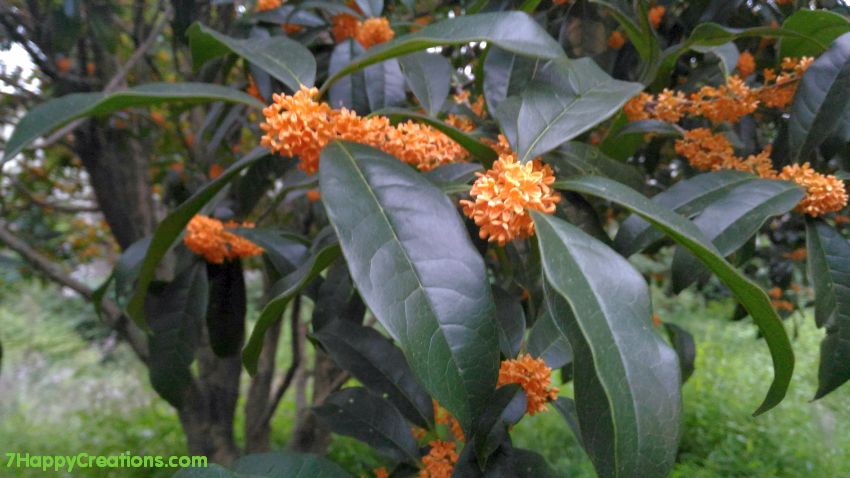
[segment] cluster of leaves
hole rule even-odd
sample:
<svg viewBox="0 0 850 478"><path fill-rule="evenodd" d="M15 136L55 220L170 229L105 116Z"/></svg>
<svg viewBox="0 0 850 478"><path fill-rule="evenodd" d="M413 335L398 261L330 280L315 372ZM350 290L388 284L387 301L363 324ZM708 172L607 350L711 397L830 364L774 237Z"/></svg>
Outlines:
<svg viewBox="0 0 850 478"><path fill-rule="evenodd" d="M81 93L58 98L29 111L7 143L4 160L15 156L31 141L74 119L164 103L226 102L234 107L210 120L226 131L246 107L260 109L277 91L287 95L320 84L313 101L374 118L415 121L451 138L468 152L467 160L421 172L387 153L379 141L315 143L322 152L316 177L293 168L300 158L282 158L259 146L189 191L149 237L126 250L98 298L110 292L151 339L150 377L156 391L177 406L184 398L204 324L214 352L227 357L240 351L247 371L254 374L266 335L294 299L304 296L315 302L310 339L362 385L333 392L316 411L334 432L354 436L383 453L395 476L437 474L429 459L445 440L417 441L410 426L422 428L430 439L447 436L434 412L434 400L456 417L462 433L453 433L459 451L440 455L459 476L545 476L551 472L539 454L511 446L509 428L525 414L534 394L527 384L498 386L500 365L530 353L573 382L574 396L552 401L582 442L600 476L665 476L674 462L681 429L681 384L693 368L693 342L685 330L666 323L667 341L654 329L647 281L626 258L673 242L678 250L671 268L677 291L704 277L715 277L756 324L773 358L774 377L757 415L781 403L791 380L795 360L784 325L764 288L739 269L758 269L768 253L805 243L818 326L825 327L817 398L850 379L850 281L847 270L850 244L830 216L803 219L791 212L807 192L796 184L731 170L696 174L671 151L676 128L656 121L628 124L622 106L641 91L675 87L686 92L721 83L738 62L739 47L759 48L758 62L775 66L783 56L818 56L802 77L786 119L776 111L723 127L740 151L754 153L772 141L775 165L809 161L818 171L843 168L850 126L846 111L850 98L850 23L839 14L773 5L769 9L681 3L665 6L613 4L597 0L572 4L525 2L519 11L504 11L486 2L438 10L424 27L417 4L389 5L395 39L370 46L333 32L338 16L377 17L386 9L380 0L347 5L311 1L245 13L227 34L197 23L186 30L195 69L211 82L144 84L114 93ZM233 230L263 249L262 266L272 280L271 294L246 343L245 284L241 259L210 264L180 244L186 226L198 215L257 220L259 227ZM458 201L468 197L476 171L514 162L536 169L547 164L562 195L555 212L527 209L528 199L471 222L459 209ZM219 474L345 476L327 460L296 454L247 456ZM527 233L502 245L478 239L478 225L521 212L528 215ZM310 213L306 222L289 215L262 222L287 199ZM483 99L487 114L472 112L470 102L448 100L450 90ZM622 31L629 42L601 42L593 30ZM302 141L318 141L308 121L293 112L292 124L305 123ZM772 245L760 248L756 240L767 223ZM319 188L320 202L307 202L303 189ZM211 80L253 87L250 95ZM252 124L248 143L259 144L262 132ZM244 134L228 137L241 149ZM370 326L372 316L389 337Z"/></svg>

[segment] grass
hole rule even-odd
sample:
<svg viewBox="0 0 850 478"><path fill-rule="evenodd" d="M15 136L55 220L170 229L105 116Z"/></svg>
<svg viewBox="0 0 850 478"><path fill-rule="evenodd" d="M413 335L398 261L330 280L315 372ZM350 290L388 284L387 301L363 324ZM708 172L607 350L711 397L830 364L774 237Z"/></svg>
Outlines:
<svg viewBox="0 0 850 478"><path fill-rule="evenodd" d="M150 390L145 371L124 346L108 347L108 332L97 326L87 305L75 299L64 297L54 288L23 282L0 289L0 338L4 351L0 383L0 452L25 451L34 454L117 454L127 450L137 455L178 455L186 452L176 413ZM810 317L802 321L795 343L798 365L788 398L776 409L755 419L751 416L769 385L771 370L766 346L755 338L753 326L745 321L730 324L731 304L724 302L703 303L697 296L685 293L674 300L656 294L655 303L664 319L678 323L694 334L699 348L696 371L684 388L684 432L674 477L749 477L850 476L850 428L842 425L850 422L850 385L819 401L810 402L816 383L818 345L823 333L814 328ZM541 452L562 475L573 477L594 477L591 465L562 420L554 411L526 418L513 430L515 445ZM357 476L379 464L367 447L347 438L337 438L331 448L330 456ZM294 404L285 400L275 418L273 444L283 446L292 427ZM171 476L166 470L89 470L72 476ZM17 470L8 476L45 476L38 470ZM235 428L241 431L241 415ZM0 477L7 472L1 463Z"/></svg>

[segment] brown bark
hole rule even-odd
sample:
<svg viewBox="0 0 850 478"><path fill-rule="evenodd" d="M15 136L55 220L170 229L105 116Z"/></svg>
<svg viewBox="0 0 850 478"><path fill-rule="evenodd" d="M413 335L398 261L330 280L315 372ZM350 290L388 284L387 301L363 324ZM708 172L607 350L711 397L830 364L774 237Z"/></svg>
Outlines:
<svg viewBox="0 0 850 478"><path fill-rule="evenodd" d="M252 378L245 406L246 419L245 424L245 453L255 453L269 451L271 429L269 409L271 405L272 385L275 369L275 362L282 321L278 321L268 329L260 356L256 375Z"/></svg>
<svg viewBox="0 0 850 478"><path fill-rule="evenodd" d="M313 373L313 385L312 406L299 410L297 422L288 446L295 451L306 452L318 454L326 454L331 438L330 431L318 418L312 411L312 407L321 405L328 395L341 386L340 379L342 372L327 354L317 349L315 353L315 357Z"/></svg>

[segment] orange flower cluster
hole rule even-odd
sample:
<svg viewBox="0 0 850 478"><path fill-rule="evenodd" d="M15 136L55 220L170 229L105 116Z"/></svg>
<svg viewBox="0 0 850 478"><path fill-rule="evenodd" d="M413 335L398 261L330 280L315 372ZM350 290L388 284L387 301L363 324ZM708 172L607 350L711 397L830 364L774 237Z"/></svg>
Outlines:
<svg viewBox="0 0 850 478"><path fill-rule="evenodd" d="M821 174L814 170L807 162L801 165L796 164L785 166L779 174L777 178L794 182L806 189L806 195L796 207L796 211L815 217L842 209L847 205L848 195L842 181L834 176Z"/></svg>
<svg viewBox="0 0 850 478"><path fill-rule="evenodd" d="M648 14L648 18L649 22L653 29L658 29L663 19L666 10L664 6L656 6L649 9Z"/></svg>
<svg viewBox="0 0 850 478"><path fill-rule="evenodd" d="M485 173L477 173L478 177L469 191L474 200L460 200L464 213L480 227L480 237L503 246L508 242L518 238L527 238L533 234L534 226L529 210L535 210L549 214L555 211L555 205L560 199L560 195L549 186L556 180L549 165L543 165L538 158L522 165L518 162L515 153L502 151L490 170ZM506 142L503 137L500 141Z"/></svg>
<svg viewBox="0 0 850 478"><path fill-rule="evenodd" d="M465 441L465 436L459 421L446 409L442 408L436 400L432 400L433 404L434 414L436 424L447 426L454 436L456 440Z"/></svg>
<svg viewBox="0 0 850 478"><path fill-rule="evenodd" d="M206 261L215 264L222 264L226 259L231 260L239 258L259 255L263 253L263 249L252 242L226 230L239 227L252 228L253 224L248 222L240 224L233 221L223 223L217 219L201 215L195 215L187 226L187 232L184 238L185 245L194 253L203 256Z"/></svg>
<svg viewBox="0 0 850 478"><path fill-rule="evenodd" d="M760 104L773 108L781 108L790 103L793 98L798 80L811 63L812 58L806 57L801 59L785 58L781 64L781 73L778 74L771 69L764 69L765 84L759 88L750 88L737 74L727 77L726 84L717 87L706 86L687 97L681 92L665 89L655 97L644 92L630 100L624 107L624 111L630 121L654 119L676 124L684 115L701 116L715 123L728 122L735 123L743 116L753 113ZM744 52L739 58L738 69L742 76L749 76L755 68L754 60L748 52Z"/></svg>
<svg viewBox="0 0 850 478"><path fill-rule="evenodd" d="M253 76L248 75L248 85L245 90L247 94L264 103L266 100L262 96L256 83Z"/></svg>
<svg viewBox="0 0 850 478"><path fill-rule="evenodd" d="M420 471L419 478L451 478L458 455L456 451L456 443L436 440L429 443L430 449L429 453L422 458L423 467Z"/></svg>
<svg viewBox="0 0 850 478"><path fill-rule="evenodd" d="M265 132L260 143L272 151L287 157L296 157L300 159L299 167L310 175L318 170L320 151L331 141L337 139L353 141L380 149L422 170L430 170L439 165L462 160L466 157L466 151L447 136L432 127L410 121L393 126L386 117L379 116L364 118L345 108L334 110L328 104L315 101L318 89L303 87L293 95L273 95L274 103L263 110L265 120L260 126Z"/></svg>
<svg viewBox="0 0 850 478"><path fill-rule="evenodd" d="M290 23L286 23L281 25L282 30L288 35L296 34L304 30L304 26L299 24Z"/></svg>
<svg viewBox="0 0 850 478"><path fill-rule="evenodd" d="M626 41L623 35L620 31L616 30L612 31L607 40L607 44L609 48L616 50L620 49L624 46Z"/></svg>
<svg viewBox="0 0 850 478"><path fill-rule="evenodd" d="M283 0L257 0L256 11L261 12L275 9L280 7L284 2Z"/></svg>
<svg viewBox="0 0 850 478"><path fill-rule="evenodd" d="M389 473L386 467L380 467L373 470L373 475L374 473L375 478L389 478Z"/></svg>
<svg viewBox="0 0 850 478"><path fill-rule="evenodd" d="M743 51L739 56L736 67L741 78L746 78L750 76L754 72L756 67L755 60L752 54L748 51Z"/></svg>
<svg viewBox="0 0 850 478"><path fill-rule="evenodd" d="M497 386L501 386L512 383L518 383L524 390L527 397L527 412L529 416L541 412L546 411L546 404L557 398L558 389L551 386L551 370L542 359L536 359L525 353L516 359L505 360L501 363Z"/></svg>
<svg viewBox="0 0 850 478"><path fill-rule="evenodd" d="M360 21L352 15L343 13L334 16L331 20L331 32L334 39L337 43L341 42L349 38L353 38L357 41L365 48L384 43L390 40L396 35L392 29L387 18L383 17L377 18L369 18L364 21Z"/></svg>
<svg viewBox="0 0 850 478"><path fill-rule="evenodd" d="M698 169L715 171L727 169L732 169L752 173L766 179L778 179L792 181L805 188L806 195L795 210L815 217L842 209L847 205L848 195L842 181L834 176L817 173L808 163L785 166L781 171L775 171L771 160L769 147L757 155L751 155L745 159L735 156L732 146L722 133L712 133L708 128L697 128L685 132L682 139L677 140L675 144L676 152L686 158L692 166Z"/></svg>
<svg viewBox="0 0 850 478"><path fill-rule="evenodd" d="M783 253L781 257L794 261L804 261L807 256L807 251L805 247L801 247L789 252Z"/></svg>

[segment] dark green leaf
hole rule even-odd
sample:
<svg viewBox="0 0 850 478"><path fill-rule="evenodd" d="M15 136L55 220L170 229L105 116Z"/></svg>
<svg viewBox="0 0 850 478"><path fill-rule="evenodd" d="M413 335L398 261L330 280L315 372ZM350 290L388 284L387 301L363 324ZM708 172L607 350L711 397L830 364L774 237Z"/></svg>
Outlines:
<svg viewBox="0 0 850 478"><path fill-rule="evenodd" d="M494 286L493 291L496 308L496 312L495 317L498 323L498 327L500 350L505 357L514 358L519 354L525 330L526 322L524 309L518 299L512 296L500 288Z"/></svg>
<svg viewBox="0 0 850 478"><path fill-rule="evenodd" d="M109 114L122 109L178 102L187 103L201 103L219 101L245 104L257 108L262 108L263 104L243 92L224 86L205 83L150 83L114 93L76 93L52 99L33 108L19 121L6 144L1 165L22 151L26 146L47 133L79 118Z"/></svg>
<svg viewBox="0 0 850 478"><path fill-rule="evenodd" d="M206 314L206 320L210 346L215 354L221 357L227 357L238 353L243 344L245 333L245 318L247 305L245 284L241 261L233 260L220 265L211 263L207 265L207 274L209 285L209 299Z"/></svg>
<svg viewBox="0 0 850 478"><path fill-rule="evenodd" d="M195 350L200 341L201 329L207 308L208 294L208 285L205 263L197 261L182 272L171 282L157 288L149 294L145 303L145 311L151 331L148 342L149 352L148 370L151 384L158 394L175 407L181 407L184 399L185 392L193 380L190 367L194 359Z"/></svg>
<svg viewBox="0 0 850 478"><path fill-rule="evenodd" d="M361 383L375 393L386 397L408 420L422 428L431 428L434 420L431 398L416 380L406 361L402 352L383 336L373 329L344 320L335 320L313 334L340 368L349 372Z"/></svg>
<svg viewBox="0 0 850 478"><path fill-rule="evenodd" d="M399 105L406 101L405 80L398 62L396 59L391 59L372 65L364 69L367 96L371 111Z"/></svg>
<svg viewBox="0 0 850 478"><path fill-rule="evenodd" d="M321 89L323 93L334 83L343 77L367 66L381 61L438 46L466 44L473 42L486 42L511 52L526 56L552 59L562 57L564 53L559 44L553 39L527 14L520 12L494 12L481 14L459 16L432 24L417 32L398 37L391 41L371 48L351 62L348 66L330 76Z"/></svg>
<svg viewBox="0 0 850 478"><path fill-rule="evenodd" d="M272 299L265 305L252 331L248 342L244 348L242 354L243 363L247 371L253 376L256 372L257 364L263 345L265 335L269 327L280 319L292 299L306 286L331 264L339 255L340 250L338 244L334 242L323 247L315 252L295 271L281 279L273 285L270 295Z"/></svg>
<svg viewBox="0 0 850 478"><path fill-rule="evenodd" d="M235 228L233 232L248 239L264 249L266 255L279 274L284 275L289 274L302 264L309 256L308 246L305 238L291 233L271 229L253 228Z"/></svg>
<svg viewBox="0 0 850 478"><path fill-rule="evenodd" d="M419 459L419 453L416 441L412 435L409 426L397 409L384 399L371 393L364 388L356 387L345 389L330 395L321 406L312 409L326 424L335 433L351 436L368 444L378 452L395 460L417 463Z"/></svg>
<svg viewBox="0 0 850 478"><path fill-rule="evenodd" d="M802 189L792 182L761 179L754 179L731 190L728 194L709 205L693 221L713 243L724 257L731 255L753 237L769 218L786 213L795 207L804 196ZM673 271L674 281L677 285L675 289L679 291L696 280L703 268L697 258L679 248L674 257Z"/></svg>
<svg viewBox="0 0 850 478"><path fill-rule="evenodd" d="M232 52L264 70L294 91L298 90L301 86L313 86L316 75L316 62L311 52L301 44L284 36L273 36L260 39L256 38L240 39L231 37L216 31L200 23L194 23L187 32L192 52L193 65L196 70L209 60Z"/></svg>
<svg viewBox="0 0 850 478"><path fill-rule="evenodd" d="M510 96L519 95L524 87L533 79L538 68L542 66L542 61L518 55L496 47L490 47L485 58L484 67L483 91L487 105L489 111L496 111L500 103Z"/></svg>
<svg viewBox="0 0 850 478"><path fill-rule="evenodd" d="M692 335L684 329L675 324L668 322L663 324L671 343L679 359L680 368L682 373L682 383L686 382L694 372L694 368L696 357L696 346Z"/></svg>
<svg viewBox="0 0 850 478"><path fill-rule="evenodd" d="M818 327L826 327L826 336L821 344L818 387L815 399L821 398L831 392L850 379L850 245L844 236L821 220L808 219L807 224L807 258L809 273L815 292L815 319Z"/></svg>
<svg viewBox="0 0 850 478"><path fill-rule="evenodd" d="M518 421L517 414L520 418L525 413L527 406L526 397L519 384L508 384L497 389L489 402L487 407L477 419L471 441L475 449L476 458L480 468L484 469L489 456L497 449L507 436L507 427ZM517 418L512 424L510 418ZM505 415L509 415L508 420L504 419ZM520 408L518 412L513 408Z"/></svg>
<svg viewBox="0 0 850 478"><path fill-rule="evenodd" d="M578 416L575 402L573 399L566 397L559 397L551 403L564 419L579 443L583 446L582 441L582 436L578 420Z"/></svg>
<svg viewBox="0 0 850 478"><path fill-rule="evenodd" d="M814 61L805 72L796 91L790 110L790 117L788 121L789 156L792 163L802 161L833 132L850 102L850 33L846 33L834 41L828 51Z"/></svg>
<svg viewBox="0 0 850 478"><path fill-rule="evenodd" d="M335 108L346 107L364 115L370 111L366 88L365 71L358 71L343 78L332 86L328 92L329 104ZM361 45L351 38L336 45L332 51L329 63L329 74L332 75L343 68L352 61L351 60L365 51Z"/></svg>
<svg viewBox="0 0 850 478"><path fill-rule="evenodd" d="M356 4L364 14L368 17L379 17L383 10L384 4L383 0L355 0Z"/></svg>
<svg viewBox="0 0 850 478"><path fill-rule="evenodd" d="M657 41L652 33L638 24L632 19L634 12L624 12L613 3L600 0L591 0L591 2L605 7L613 16L624 30L631 43L635 48L641 58L644 62L651 63L653 58L657 55L658 46Z"/></svg>
<svg viewBox="0 0 850 478"><path fill-rule="evenodd" d="M424 52L418 52L398 58L408 85L428 115L434 116L439 112L448 95L452 70L447 58L439 54L432 54Z"/></svg>
<svg viewBox="0 0 850 478"><path fill-rule="evenodd" d="M727 194L731 190L744 183L754 180L752 175L732 170L702 174L679 182L668 189L654 196L651 200L664 207L670 209L686 217L690 217L696 215L708 205ZM652 226L638 215L633 215L621 224L615 239L615 249L623 255L627 257L641 251L663 237L663 233Z"/></svg>
<svg viewBox="0 0 850 478"><path fill-rule="evenodd" d="M726 285L754 319L766 341L771 353L774 370L774 379L764 401L754 414L760 414L776 406L785 396L793 373L794 361L793 351L781 320L772 307L769 299L764 291L756 284L744 276L726 261L713 245L695 225L683 217L619 183L601 177L589 177L580 179L563 181L557 185L564 189L600 197L619 204L642 217L693 253Z"/></svg>
<svg viewBox="0 0 850 478"><path fill-rule="evenodd" d="M504 133L517 151L519 160L525 162L554 149L610 117L629 99L644 88L641 84L615 80L602 70L589 57L576 60L565 59L551 62L544 66L538 75L539 79L528 86L519 98L503 102L496 114Z"/></svg>
<svg viewBox="0 0 850 478"><path fill-rule="evenodd" d="M427 390L467 427L486 403L495 384L498 366L498 334L493 318L493 301L483 261L471 242L455 207L441 191L407 165L376 149L354 143L334 142L323 149L319 174L323 201L361 296L383 326L400 345L417 377Z"/></svg>
<svg viewBox="0 0 850 478"><path fill-rule="evenodd" d="M533 212L545 278L551 288L546 295L550 314L566 328L574 354L576 406L584 442L599 476L666 476L674 463L679 440L681 403L679 370L675 352L652 330L649 290L642 276L622 257L602 243L566 222L555 217Z"/></svg>
<svg viewBox="0 0 850 478"><path fill-rule="evenodd" d="M493 149L469 135L437 119L407 110L398 108L387 108L376 112L373 114L380 114L388 117L395 122L406 119L412 119L418 122L429 125L442 132L460 145L472 155L480 159L485 166L492 163L498 156Z"/></svg>
<svg viewBox="0 0 850 478"><path fill-rule="evenodd" d="M336 260L329 269L318 290L311 320L314 331L319 331L329 324L338 321L343 321L360 324L365 313L365 306L359 296L349 274L347 266L344 261Z"/></svg>
<svg viewBox="0 0 850 478"><path fill-rule="evenodd" d="M645 181L643 175L633 166L613 159L605 155L595 146L576 141L572 141L563 145L546 156L545 162L557 168L557 177L594 175L605 176L628 185L633 188L640 189L644 187Z"/></svg>
<svg viewBox="0 0 850 478"><path fill-rule="evenodd" d="M476 178L476 173L483 170L480 164L472 163L451 163L443 165L424 173L424 176L438 186L454 184L465 184Z"/></svg>
<svg viewBox="0 0 850 478"><path fill-rule="evenodd" d="M527 349L532 356L542 358L551 369L559 369L573 361L573 353L564 325L566 318L553 319L547 307L543 309L531 328L528 338Z"/></svg>
<svg viewBox="0 0 850 478"><path fill-rule="evenodd" d="M237 459L233 466L234 471L247 477L280 478L352 478L352 476L334 463L324 458L311 454L286 451L280 451L271 453L253 454Z"/></svg>
<svg viewBox="0 0 850 478"><path fill-rule="evenodd" d="M850 22L843 16L827 10L812 10L802 9L795 12L784 21L782 26L784 30L799 33L816 41L809 41L796 37L785 37L780 40L779 49L780 58L791 57L818 56L826 50L826 46L830 44L838 37L845 33L850 32Z"/></svg>
<svg viewBox="0 0 850 478"><path fill-rule="evenodd" d="M155 230L143 262L139 270L135 291L127 306L127 313L138 325L145 327L142 309L148 291L148 287L155 277L157 267L164 256L174 245L190 220L196 214L222 189L242 170L267 155L267 151L263 148L256 148L226 169L220 176L199 190L162 220Z"/></svg>
<svg viewBox="0 0 850 478"><path fill-rule="evenodd" d="M633 134L642 134L652 133L656 135L676 137L680 136L681 134L675 126L669 123L658 120L644 120L631 122L617 132L617 136L621 136Z"/></svg>

